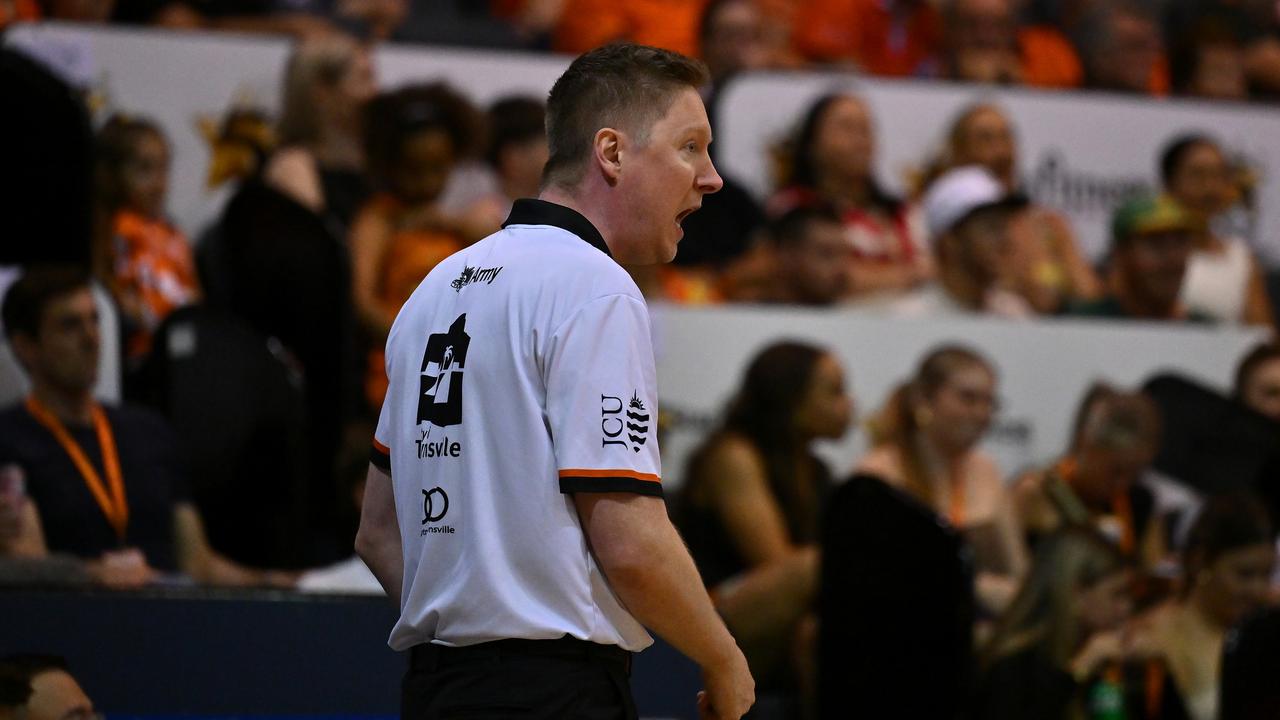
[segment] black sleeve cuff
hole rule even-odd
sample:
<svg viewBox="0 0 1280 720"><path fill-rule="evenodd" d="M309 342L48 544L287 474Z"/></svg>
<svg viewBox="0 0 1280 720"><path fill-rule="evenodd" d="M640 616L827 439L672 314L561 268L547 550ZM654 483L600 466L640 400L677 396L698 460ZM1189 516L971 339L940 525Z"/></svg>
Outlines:
<svg viewBox="0 0 1280 720"><path fill-rule="evenodd" d="M622 476L606 477L586 477L566 476L559 479L560 492L564 494L583 493L598 493L619 492L658 497L664 497L663 489L661 483Z"/></svg>
<svg viewBox="0 0 1280 720"><path fill-rule="evenodd" d="M369 458L370 463L389 474L391 473L391 461L389 451L375 444L371 445Z"/></svg>

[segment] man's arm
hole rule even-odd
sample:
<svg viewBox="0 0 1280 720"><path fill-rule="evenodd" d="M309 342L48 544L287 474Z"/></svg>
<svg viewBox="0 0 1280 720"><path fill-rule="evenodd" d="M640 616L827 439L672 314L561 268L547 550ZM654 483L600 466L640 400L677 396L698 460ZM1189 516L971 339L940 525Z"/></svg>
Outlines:
<svg viewBox="0 0 1280 720"><path fill-rule="evenodd" d="M273 570L261 570L243 566L218 553L209 543L198 510L191 503L183 502L175 505L174 514L175 540L179 567L198 583L227 586L256 586L291 587L296 584L296 573Z"/></svg>
<svg viewBox="0 0 1280 720"><path fill-rule="evenodd" d="M754 685L744 656L714 608L689 553L669 519L662 498L635 494L575 492L575 503L592 551L617 596L636 619L700 665L703 670L708 717L737 719L754 704Z"/></svg>
<svg viewBox="0 0 1280 720"><path fill-rule="evenodd" d="M355 551L371 570L393 602L399 605L403 580L403 565L401 539L396 512L391 477L375 465L369 464L360 522L355 542Z"/></svg>

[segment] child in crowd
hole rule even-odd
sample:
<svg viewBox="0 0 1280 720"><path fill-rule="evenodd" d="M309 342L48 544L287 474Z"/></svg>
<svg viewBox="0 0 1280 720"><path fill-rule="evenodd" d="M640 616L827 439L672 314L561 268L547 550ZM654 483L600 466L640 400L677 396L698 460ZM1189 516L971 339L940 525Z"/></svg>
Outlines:
<svg viewBox="0 0 1280 720"><path fill-rule="evenodd" d="M111 291L122 313L126 339L126 358L134 366L149 352L153 332L173 310L198 300L199 291L190 244L183 233L166 219L164 210L170 162L169 146L161 129L151 120L115 115L104 126L97 135L95 178L97 229L93 252L95 274Z"/></svg>

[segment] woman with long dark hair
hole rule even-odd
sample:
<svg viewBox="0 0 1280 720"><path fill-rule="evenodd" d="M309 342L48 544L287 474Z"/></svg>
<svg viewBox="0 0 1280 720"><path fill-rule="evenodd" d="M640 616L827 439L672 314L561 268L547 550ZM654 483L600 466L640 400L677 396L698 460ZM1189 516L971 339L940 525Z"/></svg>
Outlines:
<svg viewBox="0 0 1280 720"><path fill-rule="evenodd" d="M797 342L782 342L767 347L753 359L720 427L693 453L676 510L677 521L721 614L745 653L760 685L786 684L799 627L811 609L818 577L817 543L821 502L832 479L829 471L810 449L815 439L843 437L853 412L839 361L828 351Z"/></svg>
<svg viewBox="0 0 1280 720"><path fill-rule="evenodd" d="M1236 493L1210 499L1196 519L1183 552L1183 583L1178 597L1151 612L1138 626L1151 647L1166 660L1169 677L1193 719L1208 720L1217 717L1221 662L1227 632L1241 620L1267 603L1271 576L1276 560L1271 525L1265 508L1250 494Z"/></svg>
<svg viewBox="0 0 1280 720"><path fill-rule="evenodd" d="M1191 310L1220 321L1271 327L1273 323L1273 315L1267 295L1259 261L1243 238L1224 236L1215 232L1210 222L1239 201L1242 190L1219 143L1207 135L1191 134L1176 139L1167 146L1159 159L1163 190L1193 213L1203 224L1203 231L1198 234L1183 282L1181 300Z"/></svg>
<svg viewBox="0 0 1280 720"><path fill-rule="evenodd" d="M830 206L842 217L853 252L850 259L851 297L906 291L933 278L933 260L926 245L923 223L911 207L886 192L874 176L875 134L871 111L864 101L848 94L831 94L818 99L805 113L784 160L782 188L769 202L768 212L776 218L800 206Z"/></svg>

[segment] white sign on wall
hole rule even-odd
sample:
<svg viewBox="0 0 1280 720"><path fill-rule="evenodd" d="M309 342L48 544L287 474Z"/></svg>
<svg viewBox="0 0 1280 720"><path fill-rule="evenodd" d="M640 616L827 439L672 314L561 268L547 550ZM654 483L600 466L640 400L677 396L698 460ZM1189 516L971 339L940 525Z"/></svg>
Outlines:
<svg viewBox="0 0 1280 720"><path fill-rule="evenodd" d="M992 102L1006 110L1016 127L1020 152L1019 170L1029 194L1037 201L1065 212L1072 221L1085 254L1096 261L1105 256L1111 211L1126 196L1158 187L1158 155L1172 139L1189 132L1206 132L1223 142L1229 154L1241 156L1260 177L1250 218L1237 226L1272 267L1280 264L1280 111L1270 107L1131 97L1101 93L1001 89L935 82L875 80L844 74L767 74L746 76L726 88L717 107L717 142L721 168L763 199L772 189L766 150L792 131L813 100L831 92L849 92L867 100L878 127L878 177L891 191L905 193L908 177L922 168L943 146L944 136L956 114L978 101Z"/></svg>
<svg viewBox="0 0 1280 720"><path fill-rule="evenodd" d="M1091 383L1102 380L1121 387L1136 387L1156 373L1172 370L1227 393L1239 358L1265 334L1252 330L1106 321L1048 320L1032 323L983 318L934 320L889 319L864 310L811 311L762 307L698 308L653 306L660 410L670 423L662 438L663 481L671 488L679 487L688 454L713 426L739 384L750 360L768 344L785 339L799 340L830 349L842 362L860 421L843 441L821 448L837 477L846 477L867 445L863 421L882 406L890 391L914 372L925 352L941 343L960 343L978 350L994 363L999 375L998 393L1002 407L986 445L1007 474L1054 458L1064 451L1077 404Z"/></svg>

